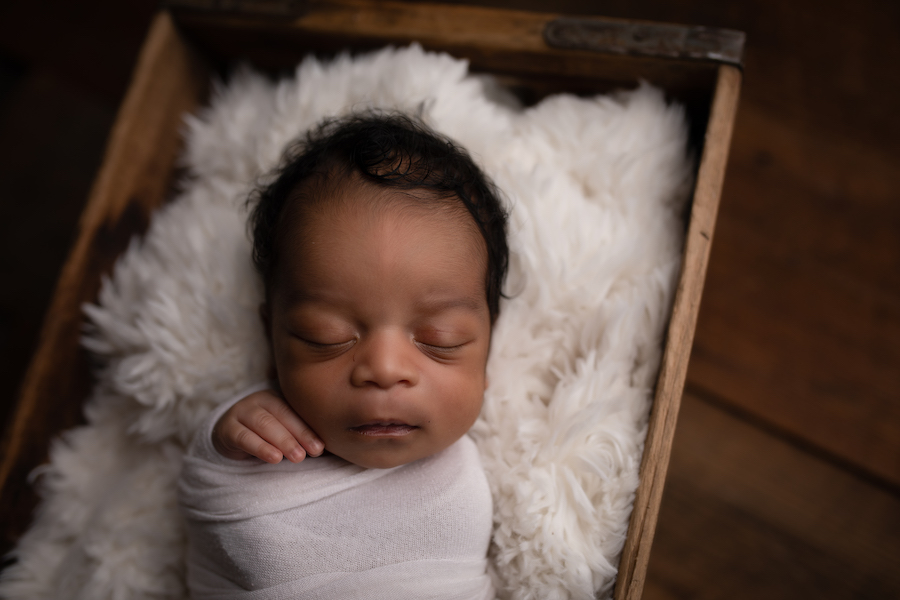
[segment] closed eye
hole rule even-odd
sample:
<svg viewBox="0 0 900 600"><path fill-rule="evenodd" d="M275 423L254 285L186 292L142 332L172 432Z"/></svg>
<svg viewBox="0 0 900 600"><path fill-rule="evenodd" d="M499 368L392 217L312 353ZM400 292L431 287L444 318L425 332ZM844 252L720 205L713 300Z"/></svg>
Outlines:
<svg viewBox="0 0 900 600"><path fill-rule="evenodd" d="M416 341L416 343L421 350L427 354L441 358L448 358L461 349L466 346L469 342L464 342L460 344L452 345L439 345L424 343L426 342Z"/></svg>
<svg viewBox="0 0 900 600"><path fill-rule="evenodd" d="M338 342L321 342L298 336L298 339L311 349L317 352L326 353L336 352L346 349L355 344L356 340L355 338L349 340Z"/></svg>

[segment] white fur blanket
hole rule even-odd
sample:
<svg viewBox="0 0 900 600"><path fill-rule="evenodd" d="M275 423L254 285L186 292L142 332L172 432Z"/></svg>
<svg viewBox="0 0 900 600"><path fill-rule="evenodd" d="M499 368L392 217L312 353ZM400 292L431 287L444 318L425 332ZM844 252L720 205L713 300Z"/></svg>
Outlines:
<svg viewBox="0 0 900 600"><path fill-rule="evenodd" d="M494 499L494 531L490 554L502 597L520 599L591 598L610 594L636 488L647 416L682 247L682 212L691 179L683 110L665 103L662 93L645 85L634 91L589 99L558 95L524 110L488 79L467 75L467 63L413 47L327 62L305 59L293 78L274 83L247 69L239 70L228 85L217 87L210 107L187 120L184 164L190 172L179 198L157 213L144 239L134 241L102 288L97 305L86 307L91 325L84 343L102 362L98 383L86 407L87 425L69 432L51 448L51 463L41 469L39 484L43 500L34 524L15 550L18 562L4 572L0 595L10 599L184 599L184 529L177 512L175 485L185 446L200 422L217 404L264 375L268 358L257 314L262 289L251 265L242 203L252 181L275 165L285 144L326 116L373 106L420 112L427 123L465 145L507 196L511 210L511 268L488 369L490 383L482 414L470 434L479 447Z"/></svg>

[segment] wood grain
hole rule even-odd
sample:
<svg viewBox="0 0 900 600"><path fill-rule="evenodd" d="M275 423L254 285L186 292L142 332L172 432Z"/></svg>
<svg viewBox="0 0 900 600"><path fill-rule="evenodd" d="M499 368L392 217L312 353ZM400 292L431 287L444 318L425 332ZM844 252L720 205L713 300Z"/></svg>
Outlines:
<svg viewBox="0 0 900 600"><path fill-rule="evenodd" d="M34 499L30 486L24 485L27 474L46 457L51 437L81 421L81 406L90 388L90 365L79 345L82 318L81 305L95 298L102 274L108 271L117 254L124 249L132 235L144 230L152 210L161 205L171 184L174 159L179 146L179 129L183 113L193 108L203 96L206 77L188 49L180 41L168 16L157 17L140 58L133 80L109 140L104 160L79 223L79 235L64 267L42 329L38 349L28 369L13 419L4 438L0 468L0 510L4 515L4 547L12 543L27 525Z"/></svg>
<svg viewBox="0 0 900 600"><path fill-rule="evenodd" d="M622 553L614 598L635 600L640 599L654 535L679 408L703 287L729 151L732 131L740 91L741 75L738 69L728 66L721 66L696 183L681 272L666 340L666 345L656 389L641 468L641 482L637 491L627 539Z"/></svg>
<svg viewBox="0 0 900 600"><path fill-rule="evenodd" d="M684 398L644 598L650 600L698 599L791 599L900 598L900 498L746 422L689 392Z"/></svg>
<svg viewBox="0 0 900 600"><path fill-rule="evenodd" d="M430 50L447 52L470 61L472 70L557 81L559 90L595 92L625 85L633 85L640 79L651 81L677 95L703 90L706 104L717 72L714 62L610 55L587 51L552 48L543 40L543 29L547 23L559 15L551 12L528 12L512 9L502 10L484 7L413 2L350 0L305 3L296 17L234 13L225 15L179 8L177 2L171 9L185 31L206 54L225 64L241 59L249 59L261 69L292 69L305 52L328 53L351 49L357 51L416 42Z"/></svg>
<svg viewBox="0 0 900 600"><path fill-rule="evenodd" d="M90 187L100 166L103 150L116 113L110 106L98 106L95 96L82 93L43 69L23 70L21 76L7 89L10 95L3 97L4 85L0 84L0 202L3 211L0 221L0 272L9 284L0 286L0 423L6 424L23 375L36 348L38 335L63 263L71 248L78 218L84 207ZM0 77L6 74L0 61Z"/></svg>
<svg viewBox="0 0 900 600"><path fill-rule="evenodd" d="M692 384L862 470L900 489L900 214L900 172L895 154L823 131L809 131L750 100L746 102L736 125L735 145L719 227L721 239L710 265L711 285L699 323L689 379Z"/></svg>

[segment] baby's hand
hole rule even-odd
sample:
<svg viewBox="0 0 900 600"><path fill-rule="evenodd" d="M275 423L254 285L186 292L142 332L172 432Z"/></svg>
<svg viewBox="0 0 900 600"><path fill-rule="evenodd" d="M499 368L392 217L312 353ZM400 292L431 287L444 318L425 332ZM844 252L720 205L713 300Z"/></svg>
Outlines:
<svg viewBox="0 0 900 600"><path fill-rule="evenodd" d="M308 456L319 456L324 449L324 444L288 404L271 390L263 390L252 394L238 401L220 418L214 427L212 436L214 447L224 457L232 459L243 459L252 456L273 464L279 463L283 456L296 464Z"/></svg>

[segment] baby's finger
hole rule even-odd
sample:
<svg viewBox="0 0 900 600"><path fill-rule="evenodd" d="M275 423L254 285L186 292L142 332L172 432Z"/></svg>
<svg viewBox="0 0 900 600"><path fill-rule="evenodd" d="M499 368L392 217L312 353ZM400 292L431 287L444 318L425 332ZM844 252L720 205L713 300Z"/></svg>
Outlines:
<svg viewBox="0 0 900 600"><path fill-rule="evenodd" d="M306 452L282 421L286 417L281 414L272 414L271 410L279 412L280 403L273 406L261 405L259 410L247 416L247 421L241 421L245 426L277 451L280 459L282 455L292 462L301 462L306 456ZM294 412L288 407L289 412Z"/></svg>
<svg viewBox="0 0 900 600"><path fill-rule="evenodd" d="M234 422L224 426L225 431L221 431L218 435L214 435L214 443L220 454L229 458L241 460L251 455L269 463L276 464L282 460L282 452L241 423Z"/></svg>
<svg viewBox="0 0 900 600"><path fill-rule="evenodd" d="M324 450L324 443L319 437L297 414L291 407L282 401L272 409L276 417L289 432L292 437L300 444L308 455L315 457L321 455Z"/></svg>

